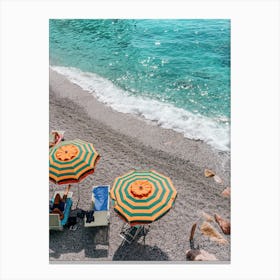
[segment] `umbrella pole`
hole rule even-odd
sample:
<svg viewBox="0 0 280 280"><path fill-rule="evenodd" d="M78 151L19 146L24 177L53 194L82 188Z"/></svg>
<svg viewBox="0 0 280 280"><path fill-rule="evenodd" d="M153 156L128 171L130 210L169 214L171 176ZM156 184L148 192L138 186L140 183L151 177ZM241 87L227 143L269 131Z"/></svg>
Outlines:
<svg viewBox="0 0 280 280"><path fill-rule="evenodd" d="M79 183L78 186L78 198L76 206L76 210L78 207L78 205L80 200L80 196Z"/></svg>

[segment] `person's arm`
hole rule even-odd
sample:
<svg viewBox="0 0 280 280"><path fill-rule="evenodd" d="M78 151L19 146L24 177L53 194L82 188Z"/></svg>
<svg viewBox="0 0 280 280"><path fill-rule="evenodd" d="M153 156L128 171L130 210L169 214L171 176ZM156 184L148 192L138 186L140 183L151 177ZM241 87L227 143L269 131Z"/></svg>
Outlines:
<svg viewBox="0 0 280 280"><path fill-rule="evenodd" d="M71 184L69 184L66 188L66 189L63 196L63 200L66 200L68 194L71 187Z"/></svg>
<svg viewBox="0 0 280 280"><path fill-rule="evenodd" d="M65 193L67 196L71 187L71 184L70 184L66 187L66 191Z"/></svg>

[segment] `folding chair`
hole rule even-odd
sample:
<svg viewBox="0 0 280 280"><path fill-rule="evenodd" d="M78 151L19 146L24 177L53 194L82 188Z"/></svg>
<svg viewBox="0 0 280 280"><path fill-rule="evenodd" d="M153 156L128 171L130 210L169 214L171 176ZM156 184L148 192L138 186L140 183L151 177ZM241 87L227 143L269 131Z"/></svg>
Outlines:
<svg viewBox="0 0 280 280"><path fill-rule="evenodd" d="M144 237L143 240L145 245L145 237L149 230L149 228L145 228L145 226L143 225L130 226L128 223L124 223L121 229L120 236L123 240L123 243L127 242L129 244L133 243L135 241L141 237L143 236Z"/></svg>

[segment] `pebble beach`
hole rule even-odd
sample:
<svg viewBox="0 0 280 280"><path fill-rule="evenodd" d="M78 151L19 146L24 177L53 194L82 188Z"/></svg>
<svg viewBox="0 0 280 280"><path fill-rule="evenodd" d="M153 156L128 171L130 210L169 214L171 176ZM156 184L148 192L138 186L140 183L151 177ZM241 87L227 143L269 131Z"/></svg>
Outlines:
<svg viewBox="0 0 280 280"><path fill-rule="evenodd" d="M91 192L92 186L105 184L112 186L115 178L133 169L153 169L170 177L178 193L175 204L169 212L160 219L152 224L144 242L141 238L132 244L122 246L122 240L119 235L123 222L115 212L111 203L110 210L110 223L108 237L109 244L97 244L97 232L84 227L82 219L78 219L78 226L77 230L50 231L49 242L49 257L50 263L125 262L189 262L186 258L186 251L190 249L189 237L192 224L197 223L197 228L194 236L195 242L202 249L214 255L219 262L230 262L230 235L225 235L214 219L208 221L216 231L223 236L226 242L220 243L202 233L201 226L205 220L205 213L212 217L217 214L230 222L230 198L221 195L224 189L230 186L230 153L216 150L203 142L187 139L181 134L169 129L163 129L151 121L147 121L139 116L117 112L99 101L90 93L72 83L64 76L50 69L49 76L49 129L65 130L65 141L78 138L92 143L101 157L93 174L89 176L79 184L80 192L80 200L77 210L75 207L78 196L77 186L72 186L73 196L72 215L79 209L89 210L91 206ZM203 174L206 169L212 169L223 180L219 183ZM56 186L50 183L49 199L56 190L64 190L64 186ZM102 232L98 233L102 238Z"/></svg>

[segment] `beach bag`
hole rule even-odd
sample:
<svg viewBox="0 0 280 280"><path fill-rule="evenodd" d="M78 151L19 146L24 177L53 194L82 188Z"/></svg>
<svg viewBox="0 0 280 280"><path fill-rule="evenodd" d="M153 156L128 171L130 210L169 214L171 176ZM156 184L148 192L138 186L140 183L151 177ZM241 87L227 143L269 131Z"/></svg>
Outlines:
<svg viewBox="0 0 280 280"><path fill-rule="evenodd" d="M94 222L95 218L94 220L94 210L89 210L91 211L87 211L86 214L86 223L89 223Z"/></svg>
<svg viewBox="0 0 280 280"><path fill-rule="evenodd" d="M69 228L72 226L76 225L77 223L77 217L73 216L70 216L68 219L67 224L66 222L66 227Z"/></svg>

